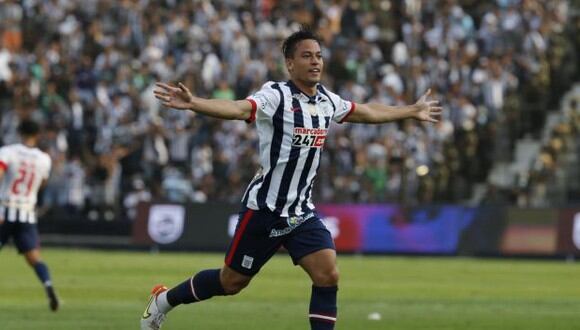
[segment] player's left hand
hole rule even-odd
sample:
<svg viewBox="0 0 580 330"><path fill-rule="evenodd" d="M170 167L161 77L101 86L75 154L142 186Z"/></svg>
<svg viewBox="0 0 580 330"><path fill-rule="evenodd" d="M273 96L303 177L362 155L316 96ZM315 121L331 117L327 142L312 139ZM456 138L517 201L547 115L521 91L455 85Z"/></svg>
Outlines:
<svg viewBox="0 0 580 330"><path fill-rule="evenodd" d="M165 83L157 82L155 88L153 92L155 97L161 101L164 106L171 108L183 110L191 108L191 103L193 99L193 96L189 89L182 84L183 83L178 83L177 87L172 86Z"/></svg>
<svg viewBox="0 0 580 330"><path fill-rule="evenodd" d="M435 118L440 116L442 112L442 107L439 106L439 100L430 100L428 99L431 93L431 89L428 89L426 93L415 103L416 112L414 118L421 121L426 121L435 123L439 120Z"/></svg>

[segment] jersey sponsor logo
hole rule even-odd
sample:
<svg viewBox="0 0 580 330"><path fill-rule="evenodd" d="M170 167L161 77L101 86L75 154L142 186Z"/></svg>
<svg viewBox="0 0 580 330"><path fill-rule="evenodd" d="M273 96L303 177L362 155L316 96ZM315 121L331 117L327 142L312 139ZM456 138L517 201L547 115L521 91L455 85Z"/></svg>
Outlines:
<svg viewBox="0 0 580 330"><path fill-rule="evenodd" d="M319 148L323 147L326 137L327 133L327 129L323 128L311 128L295 127L293 136L292 145L296 147L302 147Z"/></svg>

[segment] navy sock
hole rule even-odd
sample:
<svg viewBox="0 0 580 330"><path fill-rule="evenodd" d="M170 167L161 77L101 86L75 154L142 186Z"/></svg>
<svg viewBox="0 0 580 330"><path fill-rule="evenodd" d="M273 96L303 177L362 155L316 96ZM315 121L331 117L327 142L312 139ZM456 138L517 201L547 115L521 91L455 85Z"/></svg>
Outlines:
<svg viewBox="0 0 580 330"><path fill-rule="evenodd" d="M188 304L208 299L214 296L226 295L220 281L220 269L213 269L211 270L205 270L198 273L193 277L185 281L171 289L167 292L167 300L170 305L175 307L180 304Z"/></svg>
<svg viewBox="0 0 580 330"><path fill-rule="evenodd" d="M48 268L44 262L37 262L33 267L37 276L41 282L42 282L45 287L51 287L52 285Z"/></svg>
<svg viewBox="0 0 580 330"><path fill-rule="evenodd" d="M332 330L336 321L337 311L337 294L338 288L337 286L329 287L322 287L312 286L312 290L309 313L309 318L312 330Z"/></svg>

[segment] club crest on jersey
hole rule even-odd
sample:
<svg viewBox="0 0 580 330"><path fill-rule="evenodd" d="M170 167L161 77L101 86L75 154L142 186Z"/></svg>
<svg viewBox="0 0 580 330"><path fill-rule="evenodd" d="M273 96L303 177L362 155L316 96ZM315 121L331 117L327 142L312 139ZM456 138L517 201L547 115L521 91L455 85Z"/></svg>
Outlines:
<svg viewBox="0 0 580 330"><path fill-rule="evenodd" d="M311 104L307 104L307 106L306 107L310 115L314 115L313 116L317 114L317 110L315 105Z"/></svg>
<svg viewBox="0 0 580 330"><path fill-rule="evenodd" d="M326 137L327 133L327 129L323 128L313 128L295 127L293 132L293 136L292 145L296 147L322 148L324 144Z"/></svg>

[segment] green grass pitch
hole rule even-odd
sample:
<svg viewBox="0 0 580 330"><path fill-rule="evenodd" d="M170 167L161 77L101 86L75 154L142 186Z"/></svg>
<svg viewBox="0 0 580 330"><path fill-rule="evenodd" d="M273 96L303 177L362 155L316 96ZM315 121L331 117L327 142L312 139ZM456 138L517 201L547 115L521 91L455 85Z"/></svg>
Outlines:
<svg viewBox="0 0 580 330"><path fill-rule="evenodd" d="M580 329L580 265L561 261L484 260L467 258L379 257L339 256L341 279L339 294L339 321L336 328L340 330L429 329L567 329ZM222 264L223 254L118 252L68 249L43 249L43 256L50 268L62 301L61 310L56 313L50 313L43 291L33 272L12 247L0 251L0 330L41 329L136 329L151 287L158 283L173 285L201 269L214 268ZM292 265L289 257L281 253L271 260L245 291L234 297L218 297L202 303L182 306L170 313L164 329L223 329L274 330L309 329L307 314L310 291L309 281L301 269ZM380 313L381 320L368 320L369 313Z"/></svg>

